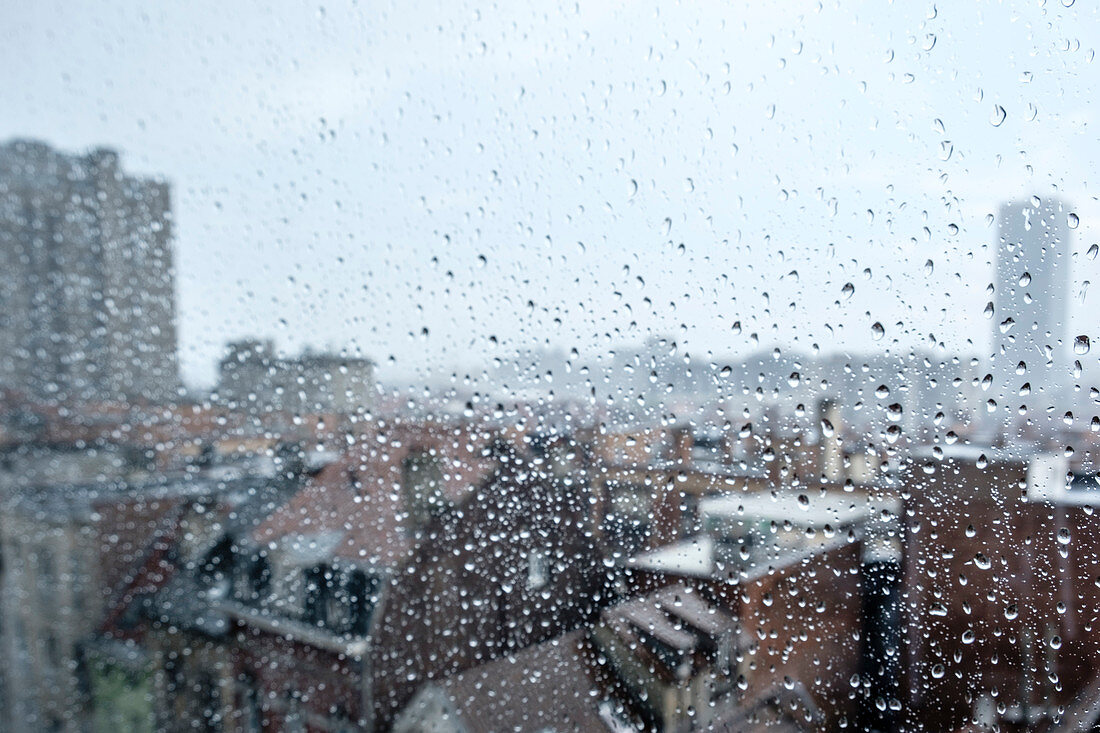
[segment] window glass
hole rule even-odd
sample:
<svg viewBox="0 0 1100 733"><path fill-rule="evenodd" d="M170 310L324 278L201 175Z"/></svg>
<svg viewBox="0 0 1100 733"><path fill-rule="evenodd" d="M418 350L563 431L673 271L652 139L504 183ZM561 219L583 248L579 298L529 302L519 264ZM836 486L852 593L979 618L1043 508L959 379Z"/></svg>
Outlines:
<svg viewBox="0 0 1100 733"><path fill-rule="evenodd" d="M1098 7L1082 0L881 3L852 0L736 0L726 3L319 0L315 2L5 2L0 7L0 613L0 731L689 731L1100 731L1100 518L1100 385L1093 280L1100 278Z"/></svg>

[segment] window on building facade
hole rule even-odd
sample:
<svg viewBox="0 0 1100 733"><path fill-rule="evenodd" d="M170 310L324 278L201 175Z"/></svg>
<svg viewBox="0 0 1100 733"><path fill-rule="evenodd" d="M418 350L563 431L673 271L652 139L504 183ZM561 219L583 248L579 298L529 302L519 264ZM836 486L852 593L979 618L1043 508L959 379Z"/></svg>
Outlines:
<svg viewBox="0 0 1100 733"><path fill-rule="evenodd" d="M549 582L550 564L548 554L542 550L533 550L528 552L527 557L527 585L528 589L537 590L542 588Z"/></svg>

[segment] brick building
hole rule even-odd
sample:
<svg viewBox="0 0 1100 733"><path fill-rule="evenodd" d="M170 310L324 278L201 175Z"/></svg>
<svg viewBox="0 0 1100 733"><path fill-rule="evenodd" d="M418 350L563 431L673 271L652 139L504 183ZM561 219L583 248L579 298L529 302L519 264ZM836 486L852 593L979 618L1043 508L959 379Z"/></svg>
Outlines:
<svg viewBox="0 0 1100 733"><path fill-rule="evenodd" d="M1032 447L1000 448L965 447L950 449L938 457L929 452L917 457L907 477L904 542L905 688L907 723L945 730L970 725L1017 730L1059 726L1062 706L1080 710L1100 669L1100 641L1095 630L1100 599L1100 540L1094 508L1100 501L1100 484L1086 466L1070 462L1064 453L1048 453Z"/></svg>
<svg viewBox="0 0 1100 733"><path fill-rule="evenodd" d="M589 528L587 487L542 442L497 429L482 429L467 423L418 422L378 425L375 433L364 433L359 444L236 545L230 594L196 615L226 620L200 629L171 618L155 635L159 659L170 660L159 699L163 725L190 711L213 710L219 725L242 730L288 730L300 725L323 729L385 729L423 681L455 673L560 634L590 619L609 600L600 551Z"/></svg>

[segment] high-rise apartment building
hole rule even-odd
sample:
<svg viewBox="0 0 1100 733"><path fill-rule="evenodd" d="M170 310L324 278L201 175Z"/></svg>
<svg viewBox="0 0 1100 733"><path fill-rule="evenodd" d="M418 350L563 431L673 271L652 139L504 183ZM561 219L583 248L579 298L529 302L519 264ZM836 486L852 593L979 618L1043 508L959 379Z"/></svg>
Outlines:
<svg viewBox="0 0 1100 733"><path fill-rule="evenodd" d="M24 391L36 397L85 400L142 399L158 402L175 396L179 388L171 246L170 190L167 183L125 175L116 152L99 148L85 155L66 154L38 141L16 140L0 145L0 286L0 387Z"/></svg>
<svg viewBox="0 0 1100 733"><path fill-rule="evenodd" d="M1068 303L1071 284L1069 206L1056 198L1033 199L1003 203L999 211L995 261L994 310L992 321L992 367L994 399L1014 414L1019 405L1027 404L1032 413L1059 404L1068 376Z"/></svg>

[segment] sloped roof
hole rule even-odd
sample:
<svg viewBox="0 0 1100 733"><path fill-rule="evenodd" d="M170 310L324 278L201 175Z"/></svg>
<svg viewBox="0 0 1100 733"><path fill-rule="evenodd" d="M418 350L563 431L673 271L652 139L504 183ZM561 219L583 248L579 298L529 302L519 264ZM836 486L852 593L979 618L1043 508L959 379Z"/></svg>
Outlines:
<svg viewBox="0 0 1100 733"><path fill-rule="evenodd" d="M464 728L470 733L491 733L502 731L541 733L545 731L594 731L609 730L600 715L599 704L603 699L586 658L586 644L583 631L578 630L442 681L439 687L461 717Z"/></svg>
<svg viewBox="0 0 1100 733"><path fill-rule="evenodd" d="M253 542L262 546L288 538L336 533L341 537L332 550L334 557L381 566L392 566L407 556L416 542L404 523L407 509L402 489L403 461L411 455L427 451L442 467L441 495L456 504L485 482L496 464L486 450L490 440L487 434L460 424L436 422L412 422L372 428L359 437L354 446L324 469L288 502L259 525L251 535Z"/></svg>

